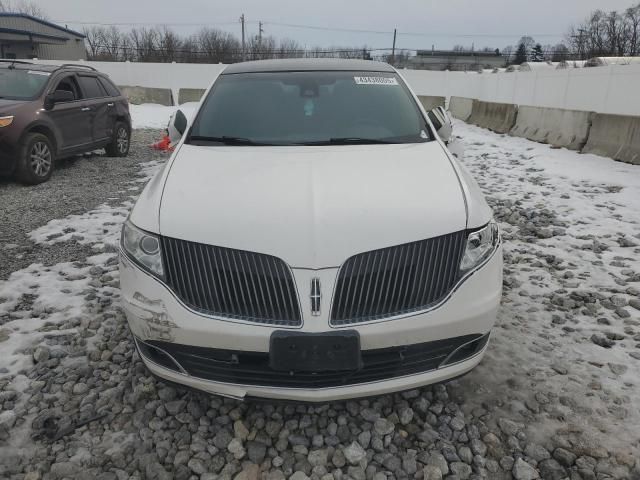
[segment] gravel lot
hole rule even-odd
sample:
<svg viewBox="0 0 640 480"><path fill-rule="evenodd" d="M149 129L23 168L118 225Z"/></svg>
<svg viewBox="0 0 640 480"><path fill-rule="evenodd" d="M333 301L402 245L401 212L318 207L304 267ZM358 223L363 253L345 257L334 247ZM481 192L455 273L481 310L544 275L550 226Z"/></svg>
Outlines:
<svg viewBox="0 0 640 480"><path fill-rule="evenodd" d="M0 356L9 360L0 366L0 478L30 479L128 479L369 479L575 479L640 478L640 400L638 380L640 361L640 232L638 221L638 184L624 181L640 174L640 168L564 151L459 124L455 127L467 148L463 163L480 182L503 228L505 244L505 297L489 351L483 363L465 378L449 383L377 398L320 405L241 403L174 387L150 377L136 354L118 301L118 276L115 249L118 227L141 184L135 177L148 175L163 157L145 147L158 132L136 130L131 157L123 161L97 156L70 161L46 184L33 189L1 182L0 297ZM578 163L615 172L596 181L577 172L562 173Z"/></svg>
<svg viewBox="0 0 640 480"><path fill-rule="evenodd" d="M7 177L0 177L0 203L2 207L0 237L0 280L5 280L12 272L36 262L51 265L61 262L85 258L91 251L89 247L81 245L74 241L45 247L28 242L27 233L53 219L83 213L103 203L119 204L133 193L124 186L130 179L138 175L140 163L158 157L146 146L159 137L159 132L151 130L137 130L130 154L126 160L108 157L101 151L59 161L49 182L35 186L24 186Z"/></svg>

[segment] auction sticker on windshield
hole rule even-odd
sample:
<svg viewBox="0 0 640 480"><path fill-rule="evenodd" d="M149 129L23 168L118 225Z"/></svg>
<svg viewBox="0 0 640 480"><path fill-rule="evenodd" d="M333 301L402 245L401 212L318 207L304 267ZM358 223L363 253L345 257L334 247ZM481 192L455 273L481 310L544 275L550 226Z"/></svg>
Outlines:
<svg viewBox="0 0 640 480"><path fill-rule="evenodd" d="M382 85L389 86L398 85L397 79L392 77L372 76L357 76L359 77L354 77L355 83L359 85Z"/></svg>

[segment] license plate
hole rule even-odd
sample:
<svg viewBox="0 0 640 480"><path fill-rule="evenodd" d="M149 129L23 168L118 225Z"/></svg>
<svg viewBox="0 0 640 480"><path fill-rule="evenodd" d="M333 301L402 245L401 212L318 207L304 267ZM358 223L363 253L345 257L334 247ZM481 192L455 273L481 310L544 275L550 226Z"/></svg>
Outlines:
<svg viewBox="0 0 640 480"><path fill-rule="evenodd" d="M359 335L357 331L332 332L324 333L309 333L277 331L272 334L270 341L270 366L273 370L300 372L345 371L358 370L362 364Z"/></svg>

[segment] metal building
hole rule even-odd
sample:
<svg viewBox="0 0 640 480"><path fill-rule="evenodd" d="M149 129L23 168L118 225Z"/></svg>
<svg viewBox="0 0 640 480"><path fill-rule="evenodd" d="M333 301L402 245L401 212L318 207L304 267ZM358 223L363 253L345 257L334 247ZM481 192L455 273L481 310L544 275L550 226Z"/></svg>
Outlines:
<svg viewBox="0 0 640 480"><path fill-rule="evenodd" d="M418 50L415 57L410 57L408 68L431 70L472 71L480 71L484 69L490 69L506 67L506 58L495 52L459 51L423 50Z"/></svg>
<svg viewBox="0 0 640 480"><path fill-rule="evenodd" d="M85 35L41 19L26 14L16 13L0 13L0 58L29 59L33 58L55 60L75 60L86 59L86 51L84 41Z"/></svg>

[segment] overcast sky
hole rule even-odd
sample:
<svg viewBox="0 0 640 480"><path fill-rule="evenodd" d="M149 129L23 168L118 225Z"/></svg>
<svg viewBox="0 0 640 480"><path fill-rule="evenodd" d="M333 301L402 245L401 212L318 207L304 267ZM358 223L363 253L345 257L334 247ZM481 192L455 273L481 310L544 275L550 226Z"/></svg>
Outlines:
<svg viewBox="0 0 640 480"><path fill-rule="evenodd" d="M264 21L265 34L281 38L291 38L307 46L368 46L372 48L386 48L391 46L393 29L398 29L397 47L410 49L435 48L452 48L455 44L497 47L516 44L521 35L530 35L543 44L554 44L562 40L570 25L581 21L593 10L598 9L623 11L640 0L357 0L295 0L80 0L34 0L51 19L82 31L83 25L75 22L167 24L181 33L190 33L206 25L240 34L239 16L244 12L247 22L247 35L256 35L259 21ZM278 25L274 23L318 27L337 30L325 30ZM338 29L368 30L373 32L345 32Z"/></svg>

